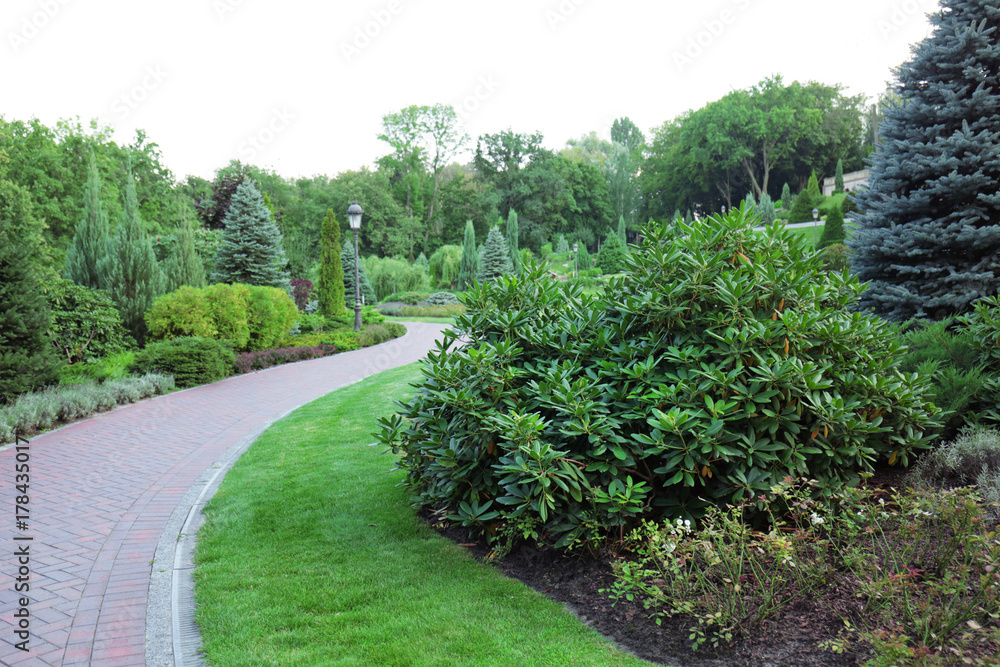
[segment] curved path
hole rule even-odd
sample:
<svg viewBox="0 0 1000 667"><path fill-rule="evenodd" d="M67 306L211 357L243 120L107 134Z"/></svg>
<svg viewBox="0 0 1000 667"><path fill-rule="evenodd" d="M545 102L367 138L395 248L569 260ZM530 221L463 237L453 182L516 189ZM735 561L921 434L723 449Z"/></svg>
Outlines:
<svg viewBox="0 0 1000 667"><path fill-rule="evenodd" d="M7 665L98 665L105 667L175 664L178 627L170 612L171 601L177 609L178 587L176 573L183 527L190 529L189 513L210 492L222 473L270 423L309 401L381 371L418 360L431 350L443 327L436 324L411 323L405 336L378 346L256 372L126 406L36 437L20 452L12 445L0 449L0 573L0 663ZM15 479L18 456L30 464L26 526L17 527L18 492ZM19 624L28 624L27 652L17 648ZM22 596L27 596L28 617L19 616ZM26 583L31 591L15 592Z"/></svg>

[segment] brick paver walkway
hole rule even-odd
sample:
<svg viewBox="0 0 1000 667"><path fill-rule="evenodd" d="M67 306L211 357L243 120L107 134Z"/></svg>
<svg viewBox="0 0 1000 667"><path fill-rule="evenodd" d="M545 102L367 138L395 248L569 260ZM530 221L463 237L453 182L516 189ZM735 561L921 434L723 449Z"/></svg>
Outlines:
<svg viewBox="0 0 1000 667"><path fill-rule="evenodd" d="M279 416L326 393L383 370L416 361L432 349L442 327L432 324L409 324L406 336L379 346L267 370L176 393L111 411L33 439L28 448L30 472L27 530L16 527L16 471L18 451L12 446L0 452L0 496L4 513L0 518L0 633L0 661L5 665L95 665L117 667L144 665L147 601L154 553L165 524L192 485L216 463L229 447L248 437ZM19 597L29 599L27 653L17 648ZM27 592L16 592L19 583L31 586Z"/></svg>

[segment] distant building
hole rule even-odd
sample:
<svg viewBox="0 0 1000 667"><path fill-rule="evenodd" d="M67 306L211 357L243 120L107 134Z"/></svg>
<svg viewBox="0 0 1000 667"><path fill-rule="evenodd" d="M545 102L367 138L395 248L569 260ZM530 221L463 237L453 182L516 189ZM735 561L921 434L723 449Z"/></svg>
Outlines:
<svg viewBox="0 0 1000 667"><path fill-rule="evenodd" d="M869 178L869 170L864 169L862 170L844 174L844 187L845 191L850 192L859 187L867 186ZM832 195L835 188L835 177L824 178L823 184L822 193L825 197Z"/></svg>

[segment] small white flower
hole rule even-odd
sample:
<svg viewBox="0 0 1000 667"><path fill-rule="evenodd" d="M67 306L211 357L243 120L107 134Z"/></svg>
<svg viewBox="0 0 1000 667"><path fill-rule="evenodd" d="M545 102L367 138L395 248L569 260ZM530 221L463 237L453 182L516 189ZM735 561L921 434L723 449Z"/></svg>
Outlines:
<svg viewBox="0 0 1000 667"><path fill-rule="evenodd" d="M823 524L824 522L823 518L822 518L815 513L810 514L810 520L813 525Z"/></svg>

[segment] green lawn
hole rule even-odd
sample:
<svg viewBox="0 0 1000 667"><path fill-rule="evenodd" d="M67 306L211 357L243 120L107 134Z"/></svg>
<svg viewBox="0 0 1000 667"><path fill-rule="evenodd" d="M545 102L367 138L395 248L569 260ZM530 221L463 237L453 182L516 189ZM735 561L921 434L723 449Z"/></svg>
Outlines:
<svg viewBox="0 0 1000 667"><path fill-rule="evenodd" d="M433 532L416 518L405 491L398 486L404 474L391 470L394 458L379 446L370 446L376 418L391 413L394 399L405 399L418 375L417 365L389 371L314 401L271 427L239 460L205 510L207 521L198 539L196 579L197 617L209 665L446 665L491 666L635 666L648 664L613 647L557 604L473 559L461 548Z"/></svg>
<svg viewBox="0 0 1000 667"><path fill-rule="evenodd" d="M454 317L405 317L387 316L385 321L398 322L414 322L435 323L452 325L456 322Z"/></svg>

